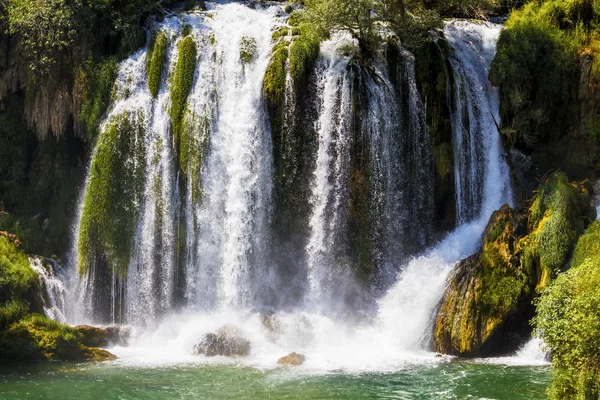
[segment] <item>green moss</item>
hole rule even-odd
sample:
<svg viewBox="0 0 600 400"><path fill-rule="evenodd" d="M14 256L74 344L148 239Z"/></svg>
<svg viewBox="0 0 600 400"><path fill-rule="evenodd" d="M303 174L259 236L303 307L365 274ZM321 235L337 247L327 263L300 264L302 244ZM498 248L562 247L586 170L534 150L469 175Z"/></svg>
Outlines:
<svg viewBox="0 0 600 400"><path fill-rule="evenodd" d="M289 53L287 46L280 46L275 50L265 73L263 84L263 91L267 100L272 104L278 104L282 102L284 96L286 84L287 71L286 67Z"/></svg>
<svg viewBox="0 0 600 400"><path fill-rule="evenodd" d="M169 111L174 139L175 147L179 153L180 144L187 142L181 140L182 128L182 121L186 106L187 98L192 88L196 64L197 49L194 40L191 36L186 36L178 42L178 59L173 73L171 77L169 86L171 101L171 107Z"/></svg>
<svg viewBox="0 0 600 400"><path fill-rule="evenodd" d="M168 41L167 36L165 31L161 31L153 42L153 46L148 48L146 70L148 78L148 87L153 97L157 97L159 89L161 77L164 67L166 57Z"/></svg>
<svg viewBox="0 0 600 400"><path fill-rule="evenodd" d="M320 51L320 43L321 39L315 28L305 22L293 28L294 37L289 50L290 74L297 87L301 87L307 77L311 72Z"/></svg>
<svg viewBox="0 0 600 400"><path fill-rule="evenodd" d="M596 265L600 266L600 221L596 221L590 225L587 230L587 234L580 237L573 252L573 256L571 262L571 268L576 268L582 265L586 262L592 262Z"/></svg>
<svg viewBox="0 0 600 400"><path fill-rule="evenodd" d="M243 64L250 64L256 57L257 46L255 38L243 36L241 40L240 45L240 59Z"/></svg>
<svg viewBox="0 0 600 400"><path fill-rule="evenodd" d="M121 276L125 275L128 267L132 243L139 212L139 206L142 190L145 164L144 157L144 126L141 115L122 114L112 119L102 133L94 152L89 174L89 179L84 201L78 241L79 270L82 275L99 260L105 260L111 268Z"/></svg>
<svg viewBox="0 0 600 400"><path fill-rule="evenodd" d="M187 24L183 26L181 32L181 37L185 37L191 34L192 32L192 26L189 24Z"/></svg>
<svg viewBox="0 0 600 400"><path fill-rule="evenodd" d="M592 210L588 194L586 190L570 183L565 173L557 172L550 176L546 182L542 184L536 193L529 209L529 216L530 238L519 245L523 252L530 254L538 253L539 257L537 264L539 269L538 274L538 287L544 287L568 261L574 246L578 238L583 232ZM535 246L535 251L528 247Z"/></svg>
<svg viewBox="0 0 600 400"><path fill-rule="evenodd" d="M36 294L39 289L39 283L37 275L31 268L28 257L17 248L14 243L4 236L0 236L0 304L4 303L8 301L26 298L30 298Z"/></svg>
<svg viewBox="0 0 600 400"><path fill-rule="evenodd" d="M118 67L116 57L110 57L99 61L95 61L91 58L87 60L82 69L79 77L80 83L83 87L83 92L81 98L81 108L78 117L79 123L87 135L90 140L96 137L101 120L108 107L112 90L117 74Z"/></svg>
<svg viewBox="0 0 600 400"><path fill-rule="evenodd" d="M552 142L559 140L589 126L588 120L593 119L599 101L596 90L600 77L594 66L600 65L600 24L600 10L592 0L549 0L545 1L530 1L520 10L512 11L498 42L498 50L492 66L490 77L493 84L501 88L501 113L505 128L502 133L508 145L528 150L544 150L544 145L552 146ZM572 156L559 154L547 163L543 163L544 169L555 168L557 163L569 165L575 161ZM591 60L591 74L585 72L587 60ZM573 145L555 145L553 147L572 147Z"/></svg>
<svg viewBox="0 0 600 400"><path fill-rule="evenodd" d="M94 348L88 348L81 343L81 334L74 328L49 319L39 314L31 314L14 323L7 329L0 332L0 359L33 360L103 360L115 358L106 351Z"/></svg>
<svg viewBox="0 0 600 400"><path fill-rule="evenodd" d="M29 304L21 299L13 299L7 302L0 306L0 331L7 329L9 326L23 318L29 311Z"/></svg>
<svg viewBox="0 0 600 400"><path fill-rule="evenodd" d="M282 39L289 35L289 28L285 27L283 27L277 30L272 33L272 42L275 43L279 42Z"/></svg>

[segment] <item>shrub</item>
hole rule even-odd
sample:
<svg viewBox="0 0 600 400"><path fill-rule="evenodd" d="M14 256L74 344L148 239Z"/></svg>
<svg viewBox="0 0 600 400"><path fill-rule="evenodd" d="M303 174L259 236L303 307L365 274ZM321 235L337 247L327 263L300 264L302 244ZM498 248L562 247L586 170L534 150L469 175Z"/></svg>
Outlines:
<svg viewBox="0 0 600 400"><path fill-rule="evenodd" d="M597 259L586 258L577 266L562 274L543 292L537 303L537 315L534 319L537 335L543 339L552 352L553 379L549 394L552 399L597 399L600 395L600 360L597 355L600 344L600 265ZM591 235L584 235L580 241ZM593 238L597 243L600 238Z"/></svg>
<svg viewBox="0 0 600 400"><path fill-rule="evenodd" d="M37 274L31 268L27 256L23 253L5 236L0 236L0 304L13 300L31 298L36 295L39 289L39 283Z"/></svg>

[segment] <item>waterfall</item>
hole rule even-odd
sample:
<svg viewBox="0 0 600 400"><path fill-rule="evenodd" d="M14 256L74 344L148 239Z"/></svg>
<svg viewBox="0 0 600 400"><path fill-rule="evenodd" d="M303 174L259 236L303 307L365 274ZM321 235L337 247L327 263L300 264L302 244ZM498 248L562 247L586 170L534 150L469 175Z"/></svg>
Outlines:
<svg viewBox="0 0 600 400"><path fill-rule="evenodd" d="M166 356L189 353L200 336L233 322L245 329L257 351L280 351L295 347L348 362L347 346L356 346L357 363L377 362L377 357L393 362L411 352L420 352L429 341L433 313L444 291L447 277L457 261L476 252L491 212L512 199L508 172L498 132L498 92L486 80L501 27L491 24L460 21L446 22L444 32L451 49L452 117L458 228L434 247L427 249L434 237L434 159L424 103L418 90L415 56L396 46L396 62L380 55L365 66L354 56L358 45L347 35L339 34L322 43L320 52L302 95L288 72L281 116L280 142L274 143L262 84L274 46L271 33L287 22L280 6L250 8L239 3L209 4L209 11L168 16L152 28L166 36L165 62L155 97L148 88L147 48L142 49L120 64L113 97L91 165L76 234L81 238L85 227L87 199L99 177L95 160L106 156L104 137L111 133L128 145L127 151L117 151L119 190L127 191L123 214L132 220L131 250L124 269L118 262L118 241L82 261L88 262L81 278L78 303L83 305L82 319L93 322L126 322L142 328L137 344L163 348ZM177 139L172 107L179 99L172 91L185 41L192 40L197 54L181 120L182 134ZM280 214L300 204L289 221L274 212L278 184L295 185L302 179L306 187L284 193ZM258 310L275 312L278 339L265 340L264 317ZM296 160L314 146L314 150L297 169L275 164L282 159ZM279 242L276 217L295 230ZM289 288L295 302L283 312L279 300ZM121 215L106 215L106 219L121 228ZM360 326L348 326L345 322L358 314ZM115 235L126 242L126 229ZM369 295L369 309L359 302Z"/></svg>
<svg viewBox="0 0 600 400"><path fill-rule="evenodd" d="M62 322L66 322L65 309L66 311L66 298L67 292L63 280L59 273L60 267L57 263L52 260L34 256L29 257L30 266L38 275L43 303L44 314L49 318Z"/></svg>
<svg viewBox="0 0 600 400"><path fill-rule="evenodd" d="M503 204L512 202L512 194L508 167L503 157L500 139L494 119L499 123L499 106L497 89L491 87L487 78L491 62L496 52L496 41L501 30L499 25L461 21L446 22L444 33L454 53L452 60L452 70L457 83L455 89L462 93L461 98L466 102L456 101L453 105L453 123L456 170L457 211L463 224L445 238L442 242L422 256L411 260L400 272L397 282L379 302L379 321L386 331L396 332L396 340L408 349L420 348L430 342L432 315L444 292L448 276L458 261L474 253L480 245L482 235L491 214Z"/></svg>
<svg viewBox="0 0 600 400"><path fill-rule="evenodd" d="M500 173L504 171L498 166L500 154L497 126L500 122L498 89L492 87L488 78L491 63L495 55L496 42L502 29L501 25L489 23L474 23L460 20L445 23L445 35L454 54L450 59L454 76L454 83L452 103L452 118L455 167L457 221L462 224L492 211L488 205L496 206L490 199L509 198L510 186ZM495 188L490 186L501 185Z"/></svg>
<svg viewBox="0 0 600 400"><path fill-rule="evenodd" d="M347 183L349 172L352 112L351 91L351 79L348 69L350 58L337 52L341 38L336 38L323 44L321 57L318 61L317 70L318 93L320 102L319 118L316 123L318 135L318 148L316 165L313 177L311 200L313 210L310 220L311 233L307 248L309 270L308 275L311 294L314 300L322 300L325 293L331 292L334 280L347 260L339 260L339 255L343 250L340 245L340 233L344 232L347 215L346 201L347 197Z"/></svg>
<svg viewBox="0 0 600 400"><path fill-rule="evenodd" d="M269 260L267 256L269 214L271 199L272 161L270 131L262 99L262 80L269 61L271 46L271 31L276 21L274 10L256 11L239 4L217 6L213 18L205 20L203 30L208 30L213 45L203 46L200 51L200 74L188 102L197 114L209 118L209 139L205 168L202 173L203 204L194 212L198 223L194 258L197 262L186 265L189 278L186 294L190 305L209 309L214 306L225 307L252 307L262 285L268 285ZM256 43L252 61L248 63L240 61L240 45L244 38L250 38Z"/></svg>
<svg viewBox="0 0 600 400"><path fill-rule="evenodd" d="M81 285L81 298L84 302L84 316L91 319L110 303L108 316L100 319L146 325L182 304L201 309L251 307L262 288L269 283L268 272L268 229L270 216L272 165L270 130L262 99L262 81L271 53L271 30L277 24L276 7L254 10L240 4L213 5L209 13L195 13L169 17L154 26L154 30L165 34L167 42L164 70L160 77L158 94L155 99L148 88L147 59L148 48L142 49L120 64L112 103L101 128L103 136L116 124L122 129L133 129L142 132L123 162L132 174L121 178L135 181L134 171L145 170L139 197L130 208L140 210L126 275L122 277L113 265L111 274L106 272L112 261L100 259L88 266ZM171 99L181 43L191 37L198 53L191 89L182 113L182 144L174 140L171 110L178 99Z"/></svg>

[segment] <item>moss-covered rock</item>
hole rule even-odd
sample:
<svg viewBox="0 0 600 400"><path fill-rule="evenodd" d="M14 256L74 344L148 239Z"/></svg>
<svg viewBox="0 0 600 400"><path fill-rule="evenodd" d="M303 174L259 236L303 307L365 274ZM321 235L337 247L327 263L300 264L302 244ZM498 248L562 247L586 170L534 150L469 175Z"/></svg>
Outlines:
<svg viewBox="0 0 600 400"><path fill-rule="evenodd" d="M448 97L452 76L449 63L450 49L445 39L440 36L426 42L415 50L415 62L416 82L419 93L424 103L426 123L431 140L435 170L434 193L434 217L437 230L442 234L452 229L456 224L456 210L455 197L453 136L451 118L450 101ZM398 63L398 55L393 55L394 51L397 52L397 45L392 44L388 50L389 61Z"/></svg>
<svg viewBox="0 0 600 400"><path fill-rule="evenodd" d="M142 115L126 113L114 117L106 126L100 137L94 153L90 169L87 189L85 194L78 239L79 273L84 274L91 265L106 265L120 276L124 276L127 272L134 233L139 213L145 167L144 136L144 124Z"/></svg>
<svg viewBox="0 0 600 400"><path fill-rule="evenodd" d="M165 63L168 43L167 35L165 31L161 31L158 33L153 32L150 41L146 57L146 71L148 79L148 86L152 96L156 98L158 94L161 78Z"/></svg>
<svg viewBox="0 0 600 400"><path fill-rule="evenodd" d="M108 107L111 94L117 74L118 66L116 57L109 57L100 60L88 59L81 70L77 82L83 89L81 96L81 107L77 119L78 130L85 133L89 140L95 139L99 128L100 122Z"/></svg>
<svg viewBox="0 0 600 400"><path fill-rule="evenodd" d="M240 59L243 64L249 64L255 59L257 50L257 46L256 39L252 37L244 36L240 42Z"/></svg>
<svg viewBox="0 0 600 400"><path fill-rule="evenodd" d="M519 245L519 252L525 268L537 276L536 282L539 289L545 287L568 262L575 244L589 222L595 218L595 209L591 206L589 193L585 185L570 183L565 173L557 172L552 175L543 183L535 194L529 210L529 226L530 234Z"/></svg>
<svg viewBox="0 0 600 400"><path fill-rule="evenodd" d="M88 347L81 343L81 335L75 328L64 325L38 314L32 314L12 324L8 329L0 332L0 359L19 360L73 360L77 361L88 360L100 361L113 359L116 357L107 351L92 347Z"/></svg>
<svg viewBox="0 0 600 400"><path fill-rule="evenodd" d="M595 216L595 210L591 207L589 195L584 185L570 183L564 173L554 173L538 189L529 209L521 212L506 205L492 215L485 232L481 251L458 264L456 271L452 276L436 317L434 330L433 345L437 351L464 356L488 355L514 349L530 332L528 321L533 317L532 301L537 290L547 287L562 268L566 267L574 247L586 226ZM573 265L580 265L597 246L593 239L581 239L573 258ZM597 228L596 224L592 224L589 229L594 233Z"/></svg>
<svg viewBox="0 0 600 400"><path fill-rule="evenodd" d="M263 86L263 92L267 101L273 106L281 105L285 92L286 87L287 67L289 52L288 47L290 42L283 42L274 47L272 55L264 77Z"/></svg>
<svg viewBox="0 0 600 400"><path fill-rule="evenodd" d="M175 148L179 157L182 152L180 146L187 147L189 142L181 136L187 134L182 127L182 123L186 108L187 99L193 85L196 63L197 51L196 44L192 36L188 35L180 39L177 45L178 49L178 58L174 70L170 79L169 90L171 101L171 105L169 112L174 140ZM180 161L179 165L185 165Z"/></svg>
<svg viewBox="0 0 600 400"><path fill-rule="evenodd" d="M482 250L458 264L455 272L450 279L449 285L443 298L435 320L433 344L437 352L465 356L485 355L494 352L501 352L514 343L505 343L509 332L504 331L506 322L526 304L531 293L530 276L522 269L515 251L518 241L526 232L526 223L523 215L506 205L493 214L485 231ZM529 319L525 318L525 326Z"/></svg>

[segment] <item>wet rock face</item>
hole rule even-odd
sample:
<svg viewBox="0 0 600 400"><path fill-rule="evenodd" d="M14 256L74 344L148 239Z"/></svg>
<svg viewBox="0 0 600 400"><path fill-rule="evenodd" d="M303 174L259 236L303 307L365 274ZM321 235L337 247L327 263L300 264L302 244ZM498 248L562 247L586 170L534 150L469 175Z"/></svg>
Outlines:
<svg viewBox="0 0 600 400"><path fill-rule="evenodd" d="M450 279L435 320L433 343L434 350L442 353L463 356L479 356L488 355L492 352L501 352L513 342L518 343L523 332L529 329L528 322L531 309L527 305L531 299L531 289L535 282L534 277L524 270L516 253L518 241L526 232L526 221L520 213L506 205L493 214L485 231L482 250L474 255L460 262Z"/></svg>
<svg viewBox="0 0 600 400"><path fill-rule="evenodd" d="M206 334L198 344L194 348L193 352L197 355L204 355L208 357L220 356L237 357L246 356L250 354L251 346L249 341L244 338L240 330L231 326L224 326L215 332Z"/></svg>
<svg viewBox="0 0 600 400"><path fill-rule="evenodd" d="M293 352L285 356L280 358L277 362L278 365L286 365L295 366L302 365L304 362L306 358L304 355L297 353Z"/></svg>
<svg viewBox="0 0 600 400"><path fill-rule="evenodd" d="M131 331L128 326L113 325L101 328L87 325L80 325L75 327L76 329L82 336L81 342L85 345L91 347L105 347L111 344L125 346L127 346L129 342Z"/></svg>

